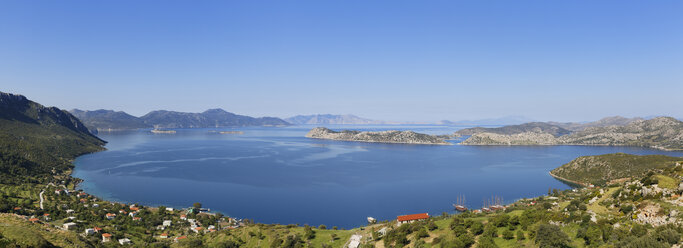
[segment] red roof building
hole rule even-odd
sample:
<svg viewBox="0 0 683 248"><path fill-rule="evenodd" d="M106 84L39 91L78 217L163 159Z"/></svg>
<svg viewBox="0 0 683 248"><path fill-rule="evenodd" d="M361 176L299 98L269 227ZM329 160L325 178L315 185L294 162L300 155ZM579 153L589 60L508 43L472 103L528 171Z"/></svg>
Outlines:
<svg viewBox="0 0 683 248"><path fill-rule="evenodd" d="M102 242L109 242L111 239L112 235L108 233L103 233L102 236Z"/></svg>
<svg viewBox="0 0 683 248"><path fill-rule="evenodd" d="M400 226L400 224L415 222L413 221L428 219L429 217L428 213L421 213L419 214L415 214L398 216L397 219L397 220Z"/></svg>

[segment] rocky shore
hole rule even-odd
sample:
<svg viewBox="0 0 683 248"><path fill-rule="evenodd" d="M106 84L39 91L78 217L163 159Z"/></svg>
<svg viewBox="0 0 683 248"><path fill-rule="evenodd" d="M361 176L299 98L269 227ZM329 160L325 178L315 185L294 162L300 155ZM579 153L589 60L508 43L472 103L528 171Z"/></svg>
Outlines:
<svg viewBox="0 0 683 248"><path fill-rule="evenodd" d="M419 144L430 145L453 145L440 138L431 135L418 133L411 131L397 131L397 130L373 132L366 132L347 130L337 132L323 127L318 127L309 131L305 136L309 138L324 139L348 141L383 143Z"/></svg>

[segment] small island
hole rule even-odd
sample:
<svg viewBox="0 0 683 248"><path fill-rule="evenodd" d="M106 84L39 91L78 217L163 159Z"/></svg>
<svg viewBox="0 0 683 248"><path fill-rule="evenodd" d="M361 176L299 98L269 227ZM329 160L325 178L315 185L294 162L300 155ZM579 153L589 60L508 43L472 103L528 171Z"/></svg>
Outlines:
<svg viewBox="0 0 683 248"><path fill-rule="evenodd" d="M240 135L245 133L242 131L209 131L210 133L227 134L236 134Z"/></svg>
<svg viewBox="0 0 683 248"><path fill-rule="evenodd" d="M164 130L154 129L149 132L151 132L157 134L174 134L177 132L174 130Z"/></svg>
<svg viewBox="0 0 683 248"><path fill-rule="evenodd" d="M374 132L366 132L350 130L345 130L337 132L323 127L318 127L313 129L306 134L306 137L310 138L335 140L364 142L383 143L419 144L426 145L453 145L440 138L431 135L418 133L411 131L399 131L395 130Z"/></svg>

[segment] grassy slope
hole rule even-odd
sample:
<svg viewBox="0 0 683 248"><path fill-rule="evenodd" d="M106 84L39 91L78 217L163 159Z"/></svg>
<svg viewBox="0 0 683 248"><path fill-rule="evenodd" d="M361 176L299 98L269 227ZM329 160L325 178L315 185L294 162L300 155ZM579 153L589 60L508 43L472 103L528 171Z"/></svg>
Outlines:
<svg viewBox="0 0 683 248"><path fill-rule="evenodd" d="M59 230L53 227L47 227L41 224L34 224L12 214L0 214L0 233L3 237L4 240L23 247L48 247L52 245L60 247L92 247L77 234L73 232Z"/></svg>
<svg viewBox="0 0 683 248"><path fill-rule="evenodd" d="M612 180L631 177L641 177L647 172L653 169L663 169L673 167L677 161L683 160L682 158L659 155L635 155L619 153L594 156L588 156L580 157L551 171L555 175L565 179L586 183L591 183L597 185L603 185Z"/></svg>

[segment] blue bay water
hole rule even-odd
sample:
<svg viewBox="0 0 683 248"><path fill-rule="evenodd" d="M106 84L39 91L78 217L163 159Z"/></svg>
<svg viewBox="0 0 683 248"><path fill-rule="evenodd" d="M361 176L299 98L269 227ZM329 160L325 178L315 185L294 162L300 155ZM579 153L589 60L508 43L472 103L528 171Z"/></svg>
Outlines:
<svg viewBox="0 0 683 248"><path fill-rule="evenodd" d="M548 171L581 156L621 152L637 154L660 154L683 156L681 152L668 152L644 148L592 146L447 146L388 144L351 142L310 139L303 137L313 126L295 126L282 128L261 127L230 129L178 129L176 134L152 134L148 130L99 134L101 138L109 142L105 151L76 158L74 176L85 180L79 188L108 200L149 205L161 205L179 208L191 206L195 202L201 202L204 206L234 217L251 219L263 223L300 224L336 226L349 228L365 224L367 215L381 220L394 219L397 215L427 212L434 215L452 211L452 204L459 195L466 196L468 207L479 208L485 200L495 196L502 197L506 203L522 198L534 197L547 193L549 188L566 189L570 187L548 175ZM328 126L334 129L379 130L410 130L433 134L451 133L460 128L439 126ZM245 134L218 134L215 130L240 130Z"/></svg>

